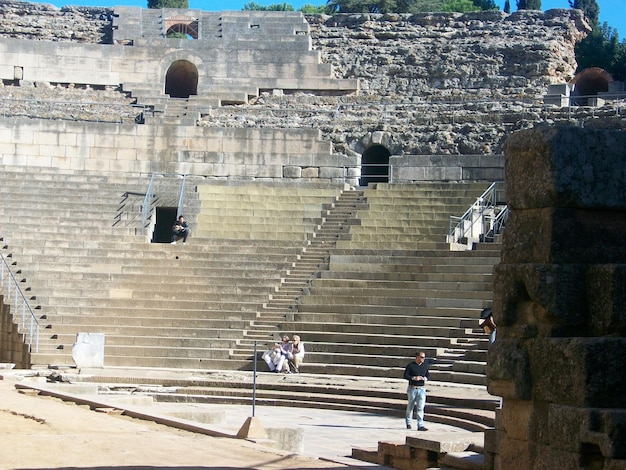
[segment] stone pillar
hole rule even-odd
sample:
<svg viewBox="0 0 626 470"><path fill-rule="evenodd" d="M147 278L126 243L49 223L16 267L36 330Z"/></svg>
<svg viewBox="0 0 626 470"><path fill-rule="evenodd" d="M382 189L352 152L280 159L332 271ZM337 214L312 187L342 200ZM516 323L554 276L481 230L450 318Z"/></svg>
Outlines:
<svg viewBox="0 0 626 470"><path fill-rule="evenodd" d="M505 184L510 214L503 241L502 263L494 268L494 315L498 328L497 339L488 353L487 379L489 393L503 397L502 409L497 412L493 466L497 470L520 469L626 469L626 132L570 127L542 126L512 134L505 143Z"/></svg>

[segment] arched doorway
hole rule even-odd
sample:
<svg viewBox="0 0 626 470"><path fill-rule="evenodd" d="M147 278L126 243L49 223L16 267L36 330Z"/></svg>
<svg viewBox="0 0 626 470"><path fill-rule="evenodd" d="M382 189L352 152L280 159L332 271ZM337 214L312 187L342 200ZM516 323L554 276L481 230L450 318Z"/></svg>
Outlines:
<svg viewBox="0 0 626 470"><path fill-rule="evenodd" d="M359 181L360 186L366 186L370 183L384 183L389 182L390 173L389 158L391 154L387 148L380 144L376 144L369 147L362 155L361 170L361 177Z"/></svg>
<svg viewBox="0 0 626 470"><path fill-rule="evenodd" d="M597 95L600 92L608 92L609 88L609 83L613 81L612 76L602 68L594 67L582 70L571 80L570 85L575 85L572 94L572 103L578 105L588 105L588 97Z"/></svg>
<svg viewBox="0 0 626 470"><path fill-rule="evenodd" d="M173 98L189 98L190 95L197 95L198 77L198 70L194 64L186 60L177 60L171 64L166 74L165 85L165 93L170 95Z"/></svg>

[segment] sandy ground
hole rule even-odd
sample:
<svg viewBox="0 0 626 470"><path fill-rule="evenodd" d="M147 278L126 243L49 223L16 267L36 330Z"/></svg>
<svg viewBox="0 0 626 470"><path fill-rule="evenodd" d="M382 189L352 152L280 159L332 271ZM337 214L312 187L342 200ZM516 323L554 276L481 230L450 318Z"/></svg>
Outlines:
<svg viewBox="0 0 626 470"><path fill-rule="evenodd" d="M109 469L242 469L246 468L263 469L310 469L349 468L340 464L275 451L258 444L239 439L217 438L176 429L150 422L119 415L102 413L54 398L19 393L15 388L15 382L8 380L0 380L0 469L68 469L72 468Z"/></svg>

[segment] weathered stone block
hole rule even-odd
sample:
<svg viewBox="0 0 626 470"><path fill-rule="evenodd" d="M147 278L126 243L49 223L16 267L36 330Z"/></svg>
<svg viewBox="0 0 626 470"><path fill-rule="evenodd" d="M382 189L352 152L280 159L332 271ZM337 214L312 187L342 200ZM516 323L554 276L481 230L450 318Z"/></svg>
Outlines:
<svg viewBox="0 0 626 470"><path fill-rule="evenodd" d="M494 315L498 330L499 338L506 337L527 338L537 336L561 336L565 335L580 336L589 334L587 327L589 320L589 314L585 290L581 288L585 281L585 266L577 265L532 264L502 264L494 267Z"/></svg>
<svg viewBox="0 0 626 470"><path fill-rule="evenodd" d="M594 336L607 335L626 337L626 292L626 264L618 265L599 265L590 267L587 273L586 292L589 304L589 309L591 313L589 320L589 334Z"/></svg>
<svg viewBox="0 0 626 470"><path fill-rule="evenodd" d="M528 352L531 380L532 399L546 402L578 407L617 408L626 408L626 376L623 372L623 368L626 363L626 338L536 338L525 343Z"/></svg>
<svg viewBox="0 0 626 470"><path fill-rule="evenodd" d="M529 447L532 449L535 446L527 441L513 439L506 437L500 441L498 456L496 460L496 469L504 470L521 469L533 469L532 458L533 453L528 451Z"/></svg>
<svg viewBox="0 0 626 470"><path fill-rule="evenodd" d="M301 177L304 178L319 178L319 168L317 167L310 167L306 168L303 168L302 171Z"/></svg>
<svg viewBox="0 0 626 470"><path fill-rule="evenodd" d="M563 451L541 443L537 443L535 446L534 466L528 468L535 470L553 470L557 469L562 470L578 470L582 468L603 468L602 466L598 467L594 466L590 467L580 465L581 454Z"/></svg>
<svg viewBox="0 0 626 470"><path fill-rule="evenodd" d="M339 179L344 177L343 170L342 168L325 167L321 167L320 170L319 176L320 178L329 179Z"/></svg>
<svg viewBox="0 0 626 470"><path fill-rule="evenodd" d="M626 263L626 245L623 240L626 229L626 211L568 209L558 208L542 208L525 210L511 210L509 216L504 237L504 246L502 254L502 263Z"/></svg>
<svg viewBox="0 0 626 470"><path fill-rule="evenodd" d="M537 126L531 129L517 132L508 137L505 143L505 184L509 208L516 209L554 207L567 208L626 209L626 192L622 190L626 177L626 133L618 131L589 129L570 127Z"/></svg>
<svg viewBox="0 0 626 470"><path fill-rule="evenodd" d="M531 398L531 378L528 354L522 342L516 339L502 339L498 338L493 344L488 353L488 359L486 368L487 372L487 386L489 393L506 398L511 398L519 400L527 400Z"/></svg>
<svg viewBox="0 0 626 470"><path fill-rule="evenodd" d="M286 166L284 167L283 168L283 177L286 178L300 178L302 173L302 168L300 167L290 166Z"/></svg>
<svg viewBox="0 0 626 470"><path fill-rule="evenodd" d="M526 400L522 400L508 399L506 407L501 410L499 414L499 425L506 433L509 438L520 440L532 440L531 429L535 411L533 402Z"/></svg>
<svg viewBox="0 0 626 470"><path fill-rule="evenodd" d="M591 454L596 454L605 458L616 459L622 459L626 457L626 448L623 444L626 440L626 410L619 409L582 408L557 405L549 405L546 422L548 430L541 442L553 448L569 452L580 452L585 449Z"/></svg>

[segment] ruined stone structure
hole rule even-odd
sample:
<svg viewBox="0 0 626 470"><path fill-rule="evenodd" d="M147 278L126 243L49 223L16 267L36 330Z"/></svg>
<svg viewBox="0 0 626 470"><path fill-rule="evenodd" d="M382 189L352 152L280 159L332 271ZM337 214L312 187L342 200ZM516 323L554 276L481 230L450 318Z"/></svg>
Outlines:
<svg viewBox="0 0 626 470"><path fill-rule="evenodd" d="M583 89L599 80L608 85L610 78L598 72L575 78L574 44L590 31L580 12L574 10L522 11L509 15L498 12L458 14L302 16L298 13L253 13L91 8L63 8L9 1L0 4L0 73L3 115L0 119L0 164L113 174L165 173L223 180L317 182L316 189L338 183L449 181L491 181L503 179L505 136L543 121L623 129L619 108L607 107L594 111L562 109L562 98L571 88L549 89L573 80ZM489 391L504 398L496 427L487 442L493 468L624 468L624 365L625 256L624 134L606 130L582 130L572 127L556 129L539 128L515 134L506 144L507 190L511 215L502 264L497 269L494 310L499 327L498 338L490 353ZM17 340L8 345L13 361L28 363ZM12 320L3 320L1 331L10 338L17 337ZM187 39L167 39L173 31ZM368 165L383 166L379 174Z"/></svg>
<svg viewBox="0 0 626 470"><path fill-rule="evenodd" d="M118 119L111 123L88 124L10 119L2 124L8 135L1 161L104 171L186 173L213 178L315 180L368 184L369 178L359 178L381 166L382 175L372 181L411 182L429 180L502 180L502 145L505 134L538 121L571 119L571 112L562 113L560 107L547 107L542 100L550 85L572 80L575 68L573 47L590 29L577 10L522 11L509 15L499 12L402 15L351 15L302 17L299 13L208 12L127 8L54 8L47 5L5 2L0 27L4 91L17 97L2 106L19 107L18 88L25 88L35 102L17 114L32 117L58 116L63 113L50 109L50 95L88 89L88 96L81 96L80 112L73 112L74 95L67 96L65 105L58 103L75 120L110 120L109 112L94 111L102 98L111 106L111 95L117 91ZM84 140L86 126L102 138ZM187 39L166 39L171 31L186 35ZM19 154L26 144L29 157Z"/></svg>
<svg viewBox="0 0 626 470"><path fill-rule="evenodd" d="M502 262L494 271L494 311L498 326L498 338L489 352L488 391L503 398L503 408L497 413L496 430L486 441L488 450L495 453L495 469L523 468L528 469L609 469L626 468L626 380L623 372L626 350L626 250L623 243L626 230L626 134L622 132L580 129L573 127L539 127L511 135L506 144L506 179L510 216L504 239Z"/></svg>

